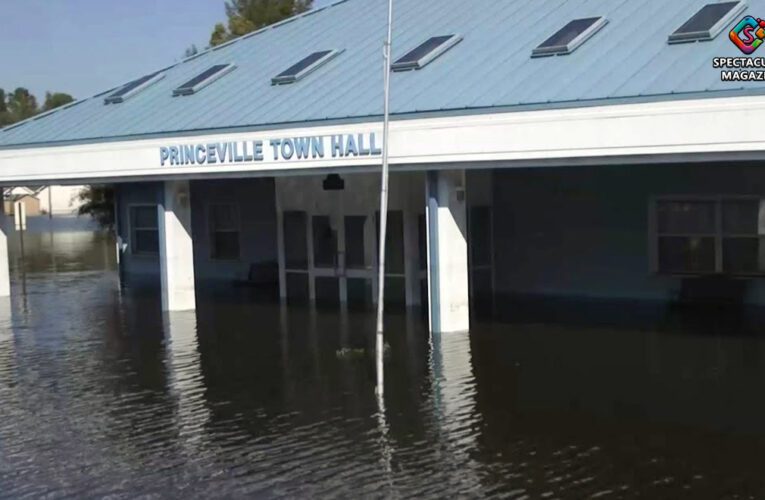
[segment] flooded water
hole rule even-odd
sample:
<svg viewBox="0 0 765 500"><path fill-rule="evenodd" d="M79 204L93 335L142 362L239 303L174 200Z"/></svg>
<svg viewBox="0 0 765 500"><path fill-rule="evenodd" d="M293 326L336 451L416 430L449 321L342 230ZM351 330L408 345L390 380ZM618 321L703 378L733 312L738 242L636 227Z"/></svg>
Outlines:
<svg viewBox="0 0 765 500"><path fill-rule="evenodd" d="M25 238L25 259L20 259L18 241L13 241L13 299L0 304L0 497L148 498L317 497L701 498L762 498L765 494L765 399L765 336L728 328L593 326L523 322L476 325L471 335L447 335L431 340L419 315L390 314L387 324L386 392L382 408L374 394L374 361L360 350L373 347L373 318L365 314L295 308L288 311L275 304L257 304L244 293L201 297L198 312L162 316L156 294L119 289L111 239L89 231L48 232L43 228ZM337 356L344 347L353 355Z"/></svg>

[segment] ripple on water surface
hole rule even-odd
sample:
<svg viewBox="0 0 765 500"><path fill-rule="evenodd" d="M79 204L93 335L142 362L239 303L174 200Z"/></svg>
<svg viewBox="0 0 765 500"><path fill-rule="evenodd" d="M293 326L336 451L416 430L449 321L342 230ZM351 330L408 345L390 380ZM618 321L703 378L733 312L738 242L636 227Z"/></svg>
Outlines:
<svg viewBox="0 0 765 500"><path fill-rule="evenodd" d="M14 261L14 298L0 304L0 497L290 497L429 497L594 498L763 497L765 480L759 471L765 452L761 423L765 417L765 343L757 336L527 324L476 325L471 335L452 335L430 340L420 317L390 313L386 332L392 349L386 363L386 393L382 408L374 394L374 364L370 356L337 357L339 348L368 349L374 346L372 318L367 314L293 309L254 303L247 294L200 299L198 312L161 315L157 294L119 289L107 238L85 233L28 244L25 264Z"/></svg>

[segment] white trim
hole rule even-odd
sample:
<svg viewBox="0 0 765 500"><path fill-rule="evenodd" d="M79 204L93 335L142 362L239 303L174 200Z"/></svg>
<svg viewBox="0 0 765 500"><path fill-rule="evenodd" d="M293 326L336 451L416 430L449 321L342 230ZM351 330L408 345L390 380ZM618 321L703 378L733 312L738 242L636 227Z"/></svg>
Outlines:
<svg viewBox="0 0 765 500"><path fill-rule="evenodd" d="M765 96L738 97L650 103L406 120L391 122L390 162L398 169L456 168L488 167L487 162L495 162L494 168L521 166L564 166L577 164L640 163L660 163L670 161L708 161L712 159L731 159L735 154L750 160L765 160L765 137L757 127L733 127L734 123L751 123L765 113ZM123 142L9 150L0 150L0 184L51 183L146 180L311 173L326 168L334 171L369 170L379 168L380 158L370 156L333 158L328 150L325 158L282 160L274 158L268 139L276 137L328 136L338 134L376 132L379 144L381 128L379 121L360 124L294 128L275 131L142 140ZM263 162L160 167L159 148L171 144L199 144L263 139Z"/></svg>

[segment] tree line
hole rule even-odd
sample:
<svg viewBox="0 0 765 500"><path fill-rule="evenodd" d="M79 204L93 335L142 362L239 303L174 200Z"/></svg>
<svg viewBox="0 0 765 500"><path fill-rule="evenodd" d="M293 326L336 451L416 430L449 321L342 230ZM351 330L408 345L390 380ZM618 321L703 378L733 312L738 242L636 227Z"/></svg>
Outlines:
<svg viewBox="0 0 765 500"><path fill-rule="evenodd" d="M4 89L0 88L0 127L6 126L32 117L39 113L48 111L69 103L75 99L69 94L57 92L54 93L46 92L44 103L42 107L38 106L37 99L26 88L20 87L11 92L7 93Z"/></svg>
<svg viewBox="0 0 765 500"><path fill-rule="evenodd" d="M313 0L228 0L225 5L227 23L217 23L214 27L209 42L210 46L216 46L231 40L306 11L312 7Z"/></svg>
<svg viewBox="0 0 765 500"><path fill-rule="evenodd" d="M208 46L216 46L264 27L308 10L312 7L313 0L226 0L225 5L227 23L218 23L213 27ZM10 92L0 88L0 128L32 117L39 113L48 111L72 102L74 98L69 94L58 92L47 92L42 106L39 106L36 97L25 88L20 87ZM186 52L186 57L198 52L193 44Z"/></svg>

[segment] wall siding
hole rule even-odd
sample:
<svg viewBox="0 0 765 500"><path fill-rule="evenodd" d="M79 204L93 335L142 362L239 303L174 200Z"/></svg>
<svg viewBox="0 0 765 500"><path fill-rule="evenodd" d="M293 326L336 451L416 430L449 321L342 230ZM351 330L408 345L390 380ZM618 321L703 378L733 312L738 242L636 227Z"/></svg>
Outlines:
<svg viewBox="0 0 765 500"><path fill-rule="evenodd" d="M765 169L755 165L709 165L621 166L502 170L494 170L495 244L495 274L497 293L503 296L553 296L565 298L602 299L629 299L667 301L676 295L681 283L679 278L653 275L651 271L649 232L649 204L652 197L666 195L765 195ZM747 303L765 304L765 280L754 279L749 282Z"/></svg>

